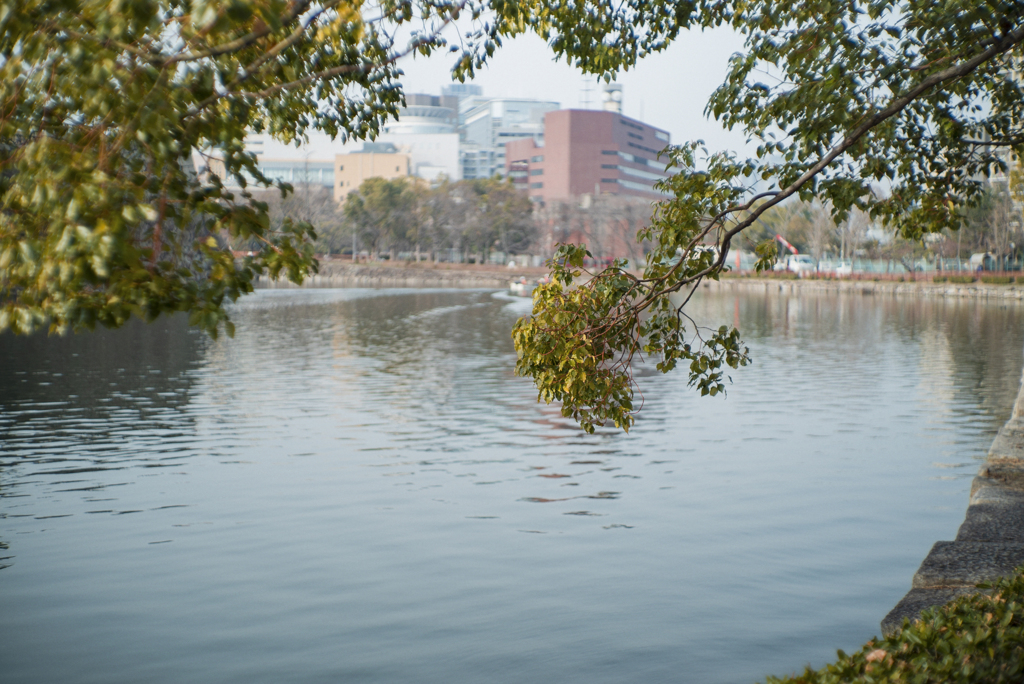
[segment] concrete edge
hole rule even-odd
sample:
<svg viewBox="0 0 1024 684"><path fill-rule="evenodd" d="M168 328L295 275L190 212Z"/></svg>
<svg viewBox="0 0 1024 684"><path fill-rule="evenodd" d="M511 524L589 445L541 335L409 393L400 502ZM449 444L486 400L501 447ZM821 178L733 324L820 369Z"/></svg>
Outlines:
<svg viewBox="0 0 1024 684"><path fill-rule="evenodd" d="M1010 418L998 432L986 458L972 484L968 508L954 542L937 541L913 577L911 589L881 622L882 634L889 637L901 629L905 619L914 622L929 608L944 605L961 596L981 593L976 585L1008 574L1024 563L1024 372Z"/></svg>

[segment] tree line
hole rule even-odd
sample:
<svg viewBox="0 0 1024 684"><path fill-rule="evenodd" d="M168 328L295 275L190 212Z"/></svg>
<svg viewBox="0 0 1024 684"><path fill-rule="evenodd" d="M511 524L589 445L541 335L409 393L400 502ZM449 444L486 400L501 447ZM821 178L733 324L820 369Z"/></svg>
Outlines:
<svg viewBox="0 0 1024 684"><path fill-rule="evenodd" d="M284 198L274 189L261 197L267 204L272 229L278 229L288 219L310 223L316 231L315 250L322 254L367 253L369 260L396 259L401 255L417 260L487 262L494 251L509 255L525 254L536 248L538 226L533 213L533 203L510 183L496 178L442 182L433 186L414 176L393 179L368 178L340 204L334 200L331 190L322 186L300 184Z"/></svg>
<svg viewBox="0 0 1024 684"><path fill-rule="evenodd" d="M815 260L834 259L845 261L860 258L896 262L911 272L917 259L943 263L947 268L968 267L972 253L991 253L996 270L1019 269L1024 249L1024 216L1022 212L1022 196L1013 179L1008 183L993 183L985 190L979 203L967 211L961 223L946 226L942 230L914 239L888 234L873 222L867 213L854 207L842 221L836 221L830 205L817 199L792 201L766 211L755 225L746 231L742 248L748 248L779 235L802 253L811 255Z"/></svg>

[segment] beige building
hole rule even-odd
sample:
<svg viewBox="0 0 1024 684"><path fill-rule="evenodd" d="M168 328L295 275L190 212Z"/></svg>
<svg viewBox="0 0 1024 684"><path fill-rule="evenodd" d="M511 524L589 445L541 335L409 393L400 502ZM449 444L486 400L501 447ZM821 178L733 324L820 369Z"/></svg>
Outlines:
<svg viewBox="0 0 1024 684"><path fill-rule="evenodd" d="M410 175L410 158L408 154L400 153L392 143L365 143L361 152L336 155L334 169L334 197L339 202L343 202L349 193L358 189L362 182L369 178L377 177L392 179Z"/></svg>

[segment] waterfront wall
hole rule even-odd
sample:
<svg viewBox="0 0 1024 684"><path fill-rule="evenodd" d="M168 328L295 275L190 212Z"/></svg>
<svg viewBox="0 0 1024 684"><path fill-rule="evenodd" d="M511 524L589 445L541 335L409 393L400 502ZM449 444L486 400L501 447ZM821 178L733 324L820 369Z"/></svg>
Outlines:
<svg viewBox="0 0 1024 684"><path fill-rule="evenodd" d="M978 474L973 481L965 519L953 541L940 541L935 544L912 579L912 588L881 622L883 634L888 635L900 630L905 618L916 620L923 610L946 603L962 595L979 593L977 584L1012 574L1015 568L1024 564L1024 376L1010 419L998 433Z"/></svg>
<svg viewBox="0 0 1024 684"><path fill-rule="evenodd" d="M309 277L300 287L284 278L275 280L265 277L258 278L256 288L293 288L298 287L333 288L507 288L513 278L538 276L518 270L475 269L470 266L437 267L432 265L412 266L396 266L376 264L359 264L322 262L319 274Z"/></svg>
<svg viewBox="0 0 1024 684"><path fill-rule="evenodd" d="M980 298L1010 301L1024 301L1024 285L994 285L979 283L962 284L936 283L925 281L899 282L895 281L833 280L800 279L790 280L759 278L731 277L717 281L704 281L707 288L725 291L762 291L766 293L793 294L804 292L813 292L889 296L901 296L959 298Z"/></svg>

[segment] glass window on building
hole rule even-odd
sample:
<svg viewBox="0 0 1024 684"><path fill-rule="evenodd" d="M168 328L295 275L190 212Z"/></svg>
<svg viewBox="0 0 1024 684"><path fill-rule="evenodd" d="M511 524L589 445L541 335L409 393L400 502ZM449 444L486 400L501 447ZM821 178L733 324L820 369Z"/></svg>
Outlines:
<svg viewBox="0 0 1024 684"><path fill-rule="evenodd" d="M263 168L261 171L265 177L273 181L281 181L288 182L292 181L292 169L288 168Z"/></svg>

